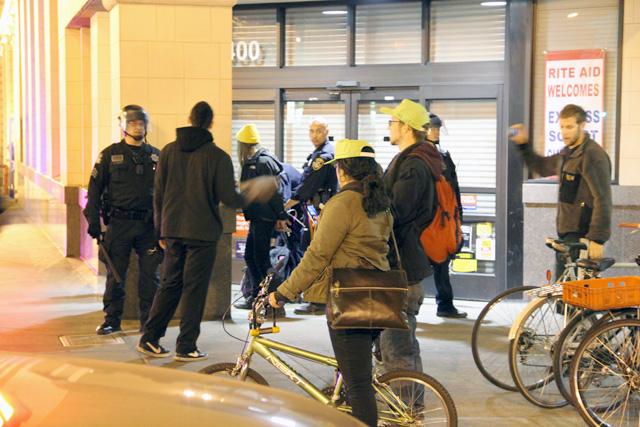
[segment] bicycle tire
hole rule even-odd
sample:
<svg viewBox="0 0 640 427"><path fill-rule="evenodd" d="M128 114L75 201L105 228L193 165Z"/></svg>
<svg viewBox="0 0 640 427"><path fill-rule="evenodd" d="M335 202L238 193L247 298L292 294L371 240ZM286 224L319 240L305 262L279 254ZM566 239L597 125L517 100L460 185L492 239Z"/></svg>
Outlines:
<svg viewBox="0 0 640 427"><path fill-rule="evenodd" d="M633 318L637 313L637 309L622 309L611 312L595 311L589 310L585 311L583 315L576 317L569 322L558 339L555 349L553 359L553 368L557 387L563 396L573 405L573 400L570 389L569 373L571 360L580 344L590 330L608 322L618 320L625 318Z"/></svg>
<svg viewBox="0 0 640 427"><path fill-rule="evenodd" d="M379 376L377 382L389 388L379 389L377 393L379 423L384 425L409 426L440 425L450 427L456 427L459 423L455 404L450 394L442 384L428 374L412 371L395 371ZM391 397L392 401L401 401L405 410L398 412L389 405L381 394L389 392L393 393Z"/></svg>
<svg viewBox="0 0 640 427"><path fill-rule="evenodd" d="M619 427L638 426L640 422L640 319L624 319L606 323L590 330L578 348L571 362L570 375L571 392L576 408L585 422L590 426L615 426Z"/></svg>
<svg viewBox="0 0 640 427"><path fill-rule="evenodd" d="M471 345L474 362L482 375L493 384L500 388L510 391L518 391L512 379L509 367L509 329L528 302L523 292L538 288L534 286L519 286L502 292L488 302L479 315L472 330Z"/></svg>
<svg viewBox="0 0 640 427"><path fill-rule="evenodd" d="M204 368L197 372L209 375L221 376L225 376L232 379L238 379L237 377L230 374L236 367L236 363L219 363L217 364L211 365ZM252 368L248 368L246 376L244 382L250 382L261 385L269 386L268 382L264 378L264 377Z"/></svg>
<svg viewBox="0 0 640 427"><path fill-rule="evenodd" d="M509 362L513 380L521 394L531 403L544 408L558 408L568 404L568 400L563 397L555 383L555 377L553 371L553 354L557 340L564 328L565 322L564 310L566 306L562 300L562 295L554 295L537 298L520 319L510 343ZM579 310L570 308L568 320L579 314Z"/></svg>

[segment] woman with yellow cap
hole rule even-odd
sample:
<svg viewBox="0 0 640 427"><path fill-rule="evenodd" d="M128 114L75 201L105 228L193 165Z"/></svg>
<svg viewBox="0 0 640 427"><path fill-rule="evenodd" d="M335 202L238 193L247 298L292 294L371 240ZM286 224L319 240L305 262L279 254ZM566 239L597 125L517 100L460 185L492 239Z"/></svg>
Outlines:
<svg viewBox="0 0 640 427"><path fill-rule="evenodd" d="M250 309L259 289L258 284L264 279L271 264L269 254L271 243L271 238L276 227L282 229L287 218L281 193L277 192L267 203L254 202L243 208L245 219L251 222L246 242L244 258L251 280L252 288L249 294L245 294L245 302L234 305L236 308ZM235 135L238 142L238 159L241 166L241 183L260 176L278 176L283 171L283 167L277 158L266 149L260 146L260 136L255 124L247 124ZM285 310L280 310L279 315L283 315Z"/></svg>
<svg viewBox="0 0 640 427"><path fill-rule="evenodd" d="M327 202L320 214L315 235L299 265L274 293L270 294L270 304L275 308L282 302L295 301L303 291L313 301L326 303L329 286L330 274L326 274L327 268L367 268L388 271L390 267L387 259L388 243L392 225L392 216L385 212L391 205L382 182L382 170L376 161L373 147L365 141L343 139L336 144L334 160L325 163L335 163L340 192ZM353 415L370 426L377 426L377 411L375 393L372 384L371 353L373 341L381 331L374 329L328 329L336 359L347 386Z"/></svg>

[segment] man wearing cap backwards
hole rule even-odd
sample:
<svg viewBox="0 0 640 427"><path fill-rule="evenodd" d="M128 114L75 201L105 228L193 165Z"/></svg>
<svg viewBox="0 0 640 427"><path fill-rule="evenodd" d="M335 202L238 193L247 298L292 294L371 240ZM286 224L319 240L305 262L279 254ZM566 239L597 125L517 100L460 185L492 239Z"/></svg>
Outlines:
<svg viewBox="0 0 640 427"><path fill-rule="evenodd" d="M94 166L88 186L87 203L84 214L88 222L88 234L93 238L98 238L102 231L100 220L101 215L107 228L104 243L117 274L107 265L106 285L103 300L105 317L103 324L96 328L98 336L120 331L125 299L125 280L132 249L135 250L139 263L138 291L140 324L142 328L147 320L155 294L159 286L158 266L162 259L162 252L154 235L153 214L153 198L154 178L160 150L146 143L145 137L150 129L149 114L139 105L127 105L120 111L119 120L123 135L122 140L107 147L99 155ZM116 280L115 275L120 275L121 281Z"/></svg>
<svg viewBox="0 0 640 427"><path fill-rule="evenodd" d="M246 242L244 258L248 268L253 289L244 302L235 305L236 308L251 309L253 301L259 290L258 284L266 277L267 271L271 266L269 255L272 235L278 223L278 229L287 229L287 215L284 209L283 195L278 192L266 203L254 202L242 208L246 220L250 221L249 231ZM238 142L238 159L241 166L241 183L260 176L272 176L277 177L283 171L283 167L277 158L269 153L268 149L260 147L260 136L254 124L247 124L235 135ZM284 315L284 309L281 309L280 316Z"/></svg>
<svg viewBox="0 0 640 427"><path fill-rule="evenodd" d="M448 318L466 318L468 313L457 310L453 304L453 292L450 280L449 269L450 259L448 259L441 263L431 263L434 271L434 278L436 289L437 316ZM460 197L460 192L455 165L449 152L445 150L439 145L440 139L440 130L442 126L442 120L435 114L429 112L430 120L426 139L437 148L441 155L444 163L444 169L442 173L451 185L457 197L459 209L459 215L462 220L462 207Z"/></svg>
<svg viewBox="0 0 640 427"><path fill-rule="evenodd" d="M423 106L405 98L395 109L381 107L381 112L392 116L388 126L391 144L399 147L400 153L394 157L385 173L383 178L385 186L392 194L392 208L394 219L394 230L399 249L402 266L406 272L409 286L407 313L410 327L410 331L388 330L383 331L380 342L382 356L385 368L388 372L396 370L414 370L422 373L422 365L419 346L415 333L417 323L416 318L424 297L421 281L433 273L427 256L420 240L421 233L431 221L435 213L434 202L436 197L435 182L440 179L443 166L442 157L434 145L425 142L425 127L429 125L429 114ZM397 264L397 256L391 244L389 259L392 265Z"/></svg>
<svg viewBox="0 0 640 427"><path fill-rule="evenodd" d="M298 217L303 217L308 222L307 214L300 204L311 203L319 211L320 205L326 203L336 192L338 187L336 175L332 167L324 167L325 163L333 159L335 151L328 139L329 130L327 121L322 117L313 117L309 123L309 138L316 149L308 156L303 168L300 186L294 190L291 199L286 202L285 209L288 210L292 207L297 206ZM297 314L323 314L325 310L325 304L311 301L305 306L293 311Z"/></svg>

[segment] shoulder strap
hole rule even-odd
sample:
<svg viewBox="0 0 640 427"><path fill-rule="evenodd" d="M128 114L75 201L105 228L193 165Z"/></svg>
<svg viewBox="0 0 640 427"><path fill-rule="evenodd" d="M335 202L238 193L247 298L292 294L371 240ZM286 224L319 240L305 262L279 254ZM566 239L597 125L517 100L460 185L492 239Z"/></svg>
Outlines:
<svg viewBox="0 0 640 427"><path fill-rule="evenodd" d="M393 240L394 246L395 249L398 262L398 266L399 270L403 270L401 262L401 258L394 232L392 223L391 222L391 213L388 209L386 212L387 213L387 217L391 230L391 235Z"/></svg>

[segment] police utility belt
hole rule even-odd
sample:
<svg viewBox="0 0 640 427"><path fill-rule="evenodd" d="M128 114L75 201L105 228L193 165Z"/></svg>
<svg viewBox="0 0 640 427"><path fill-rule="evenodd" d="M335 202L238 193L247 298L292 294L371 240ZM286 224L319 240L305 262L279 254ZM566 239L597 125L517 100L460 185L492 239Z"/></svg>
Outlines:
<svg viewBox="0 0 640 427"><path fill-rule="evenodd" d="M113 208L110 216L113 218L121 219L140 220L144 220L150 217L150 210L125 210L117 208Z"/></svg>

